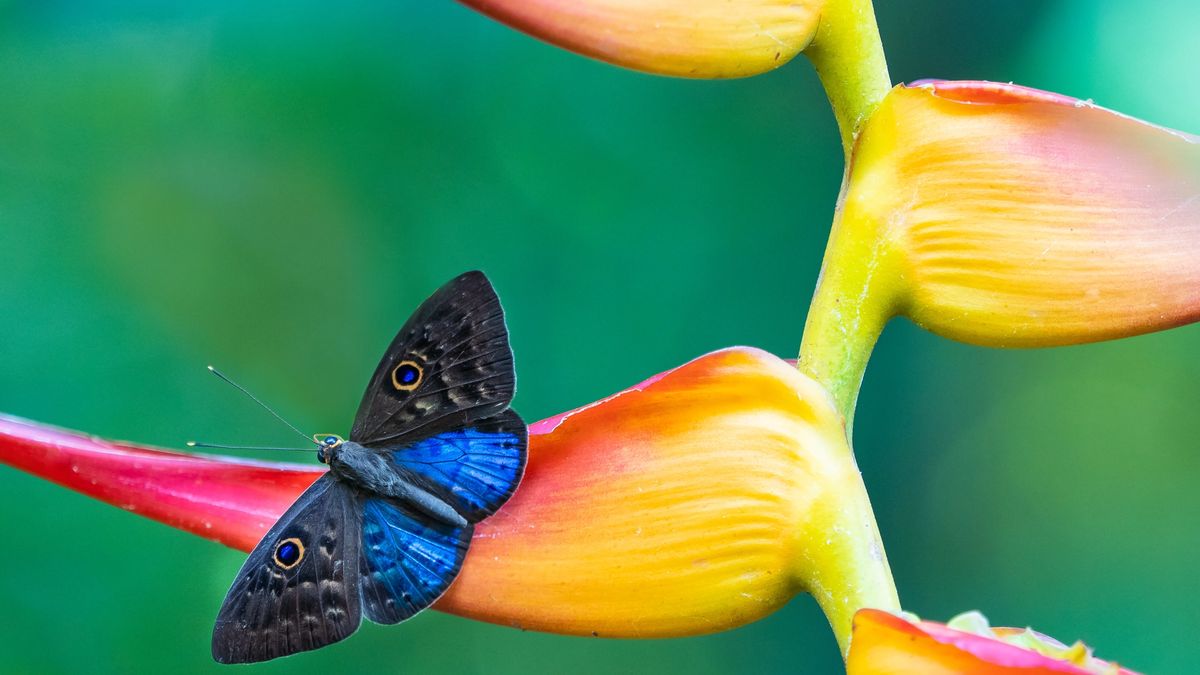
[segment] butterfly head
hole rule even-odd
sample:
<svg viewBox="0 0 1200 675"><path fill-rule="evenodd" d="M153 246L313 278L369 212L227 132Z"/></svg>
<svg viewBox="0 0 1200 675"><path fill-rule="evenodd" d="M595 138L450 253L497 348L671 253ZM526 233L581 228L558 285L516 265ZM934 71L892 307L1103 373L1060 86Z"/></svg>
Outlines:
<svg viewBox="0 0 1200 675"><path fill-rule="evenodd" d="M317 457L320 462L328 464L333 453L344 441L341 437L335 434L317 434L312 437L318 446Z"/></svg>

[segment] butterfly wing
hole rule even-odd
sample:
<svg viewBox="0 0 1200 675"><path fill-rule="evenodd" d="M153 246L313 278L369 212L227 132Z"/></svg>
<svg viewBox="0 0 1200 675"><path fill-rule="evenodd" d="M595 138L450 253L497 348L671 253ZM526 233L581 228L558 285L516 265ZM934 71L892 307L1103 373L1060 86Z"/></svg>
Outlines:
<svg viewBox="0 0 1200 675"><path fill-rule="evenodd" d="M416 441L410 445L388 450L394 463L424 479L424 487L450 505L469 522L477 522L492 514L512 495L523 474L526 459L527 427L517 413L511 409L466 427L448 431Z"/></svg>
<svg viewBox="0 0 1200 675"><path fill-rule="evenodd" d="M363 503L362 523L361 582L363 608L367 617L376 623L393 624L407 619L436 601L447 589L459 572L472 534L473 526L455 527L418 516L400 505L381 498L366 498Z"/></svg>
<svg viewBox="0 0 1200 675"><path fill-rule="evenodd" d="M284 514L249 555L226 596L215 625L212 643L213 658L220 663L242 663L257 662L314 649L342 640L357 629L361 621L361 599L358 591L361 526L359 499L350 487L328 475L317 480Z"/></svg>
<svg viewBox="0 0 1200 675"><path fill-rule="evenodd" d="M483 273L476 271L463 274L446 284L423 303L394 338L368 384L357 412L349 439L365 446L403 445L495 415L508 407L515 390L515 374L504 314L494 288Z"/></svg>
<svg viewBox="0 0 1200 675"><path fill-rule="evenodd" d="M442 523L415 513L402 503L360 493L331 474L316 481L279 520L250 555L228 593L214 629L213 656L224 663L256 662L320 647L343 639L359 627L363 610L373 622L399 623L433 603L449 587L461 568L473 528ZM519 416L507 410L515 390L515 373L503 312L493 287L481 272L469 272L449 282L424 302L395 337L367 386L349 440L392 458L398 472L425 486L473 523L495 511L514 490L525 465L526 429Z"/></svg>
<svg viewBox="0 0 1200 675"><path fill-rule="evenodd" d="M472 523L495 511L512 493L524 469L527 441L526 428L520 417L508 408L515 390L513 359L502 309L493 287L481 272L469 272L449 282L424 302L395 337L368 384L353 425L349 440L390 457L396 471L436 495ZM390 624L405 620L433 603L450 586L462 566L473 528L445 523L421 515L403 503L372 495L362 500L359 574L364 614L374 622Z"/></svg>

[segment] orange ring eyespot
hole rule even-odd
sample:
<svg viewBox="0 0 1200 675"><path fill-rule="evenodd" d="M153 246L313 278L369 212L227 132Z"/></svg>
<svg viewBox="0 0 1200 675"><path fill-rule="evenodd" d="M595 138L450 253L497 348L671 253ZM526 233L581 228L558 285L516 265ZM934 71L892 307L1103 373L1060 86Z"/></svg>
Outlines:
<svg viewBox="0 0 1200 675"><path fill-rule="evenodd" d="M405 360L396 365L391 372L391 380L395 389L399 391L411 391L417 388L421 384L423 377L423 370L421 366L415 362L410 360Z"/></svg>
<svg viewBox="0 0 1200 675"><path fill-rule="evenodd" d="M303 544L299 539L294 537L280 541L277 545L274 552L273 557L275 564L282 569L287 570L292 568L299 564L303 559L305 551Z"/></svg>

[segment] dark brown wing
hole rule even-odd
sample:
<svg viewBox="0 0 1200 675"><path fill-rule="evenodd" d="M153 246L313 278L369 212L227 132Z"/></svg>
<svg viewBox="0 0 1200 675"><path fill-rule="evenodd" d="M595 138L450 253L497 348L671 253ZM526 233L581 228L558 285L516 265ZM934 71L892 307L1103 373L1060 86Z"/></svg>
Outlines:
<svg viewBox="0 0 1200 675"><path fill-rule="evenodd" d="M361 506L351 489L327 474L314 483L277 522L250 554L228 592L215 624L212 642L212 656L220 663L244 663L257 662L314 649L345 639L357 629L361 621L359 564L362 531Z"/></svg>
<svg viewBox="0 0 1200 675"><path fill-rule="evenodd" d="M364 446L394 446L407 444L499 413L509 406L515 391L515 374L504 314L494 288L482 271L467 272L446 284L423 303L394 338L367 386L349 437Z"/></svg>

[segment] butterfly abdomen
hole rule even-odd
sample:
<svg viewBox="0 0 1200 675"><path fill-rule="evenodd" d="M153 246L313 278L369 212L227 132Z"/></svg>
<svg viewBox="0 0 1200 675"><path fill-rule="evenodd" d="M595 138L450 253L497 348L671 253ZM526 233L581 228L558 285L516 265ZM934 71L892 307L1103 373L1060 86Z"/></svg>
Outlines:
<svg viewBox="0 0 1200 675"><path fill-rule="evenodd" d="M338 478L353 485L359 489L379 496L394 499L446 524L461 527L466 526L469 522L443 499L433 493L434 488L422 484L427 482L418 476L399 470L383 454L347 440L331 452L329 463L331 472Z"/></svg>

